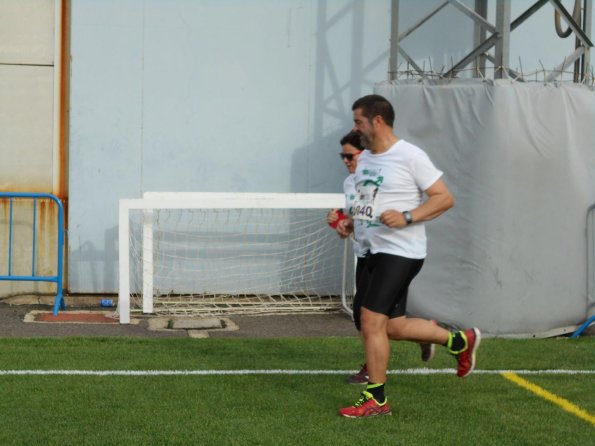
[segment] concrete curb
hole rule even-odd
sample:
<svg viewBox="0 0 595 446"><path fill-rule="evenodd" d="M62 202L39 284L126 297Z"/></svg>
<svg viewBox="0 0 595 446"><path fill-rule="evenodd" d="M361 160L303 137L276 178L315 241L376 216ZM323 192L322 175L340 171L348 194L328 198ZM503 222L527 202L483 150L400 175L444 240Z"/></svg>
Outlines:
<svg viewBox="0 0 595 446"><path fill-rule="evenodd" d="M105 299L112 300L114 308L117 306L117 296L107 295L74 295L72 296L64 296L64 300L67 307L71 307L75 308L82 307L100 307L100 302ZM27 295L11 296L1 297L0 302L1 302L11 305L44 305L53 306L55 301L55 295L37 295L29 294Z"/></svg>

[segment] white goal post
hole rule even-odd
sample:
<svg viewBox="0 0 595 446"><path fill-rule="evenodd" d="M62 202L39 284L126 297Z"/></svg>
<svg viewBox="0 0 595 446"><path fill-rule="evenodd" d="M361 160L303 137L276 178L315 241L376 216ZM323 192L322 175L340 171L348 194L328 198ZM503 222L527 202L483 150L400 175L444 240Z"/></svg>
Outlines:
<svg viewBox="0 0 595 446"><path fill-rule="evenodd" d="M118 311L121 324L129 324L131 311L165 314L255 314L329 311L341 309L351 313L351 302L354 292L354 257L350 240L341 240L326 223L327 209L344 207L344 194L317 194L148 192L140 199L121 199L119 203L119 288Z"/></svg>

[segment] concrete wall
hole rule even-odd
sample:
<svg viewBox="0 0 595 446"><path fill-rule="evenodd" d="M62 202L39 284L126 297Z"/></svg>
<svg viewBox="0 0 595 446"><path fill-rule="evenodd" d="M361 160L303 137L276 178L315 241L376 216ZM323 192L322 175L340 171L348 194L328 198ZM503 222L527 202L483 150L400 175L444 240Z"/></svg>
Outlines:
<svg viewBox="0 0 595 446"><path fill-rule="evenodd" d="M390 29L390 1L334 0L221 0L144 0L72 1L72 43L70 153L69 289L76 292L114 292L117 288L117 200L138 197L145 191L339 192L345 172L337 157L339 137L351 128L350 106L355 98L372 92L374 84L387 78ZM473 21L449 5L403 43L409 53L428 69L461 57L472 49ZM528 22L528 28L514 31L512 61L519 54L531 60L524 67L534 64L536 29L553 31L553 8L548 5ZM433 0L421 2L400 0L400 27L403 31L440 2ZM559 39L540 52L543 65L554 66L562 60L572 42ZM513 18L531 4L524 0L513 3Z"/></svg>
<svg viewBox="0 0 595 446"><path fill-rule="evenodd" d="M56 173L54 165L54 81L55 3L51 0L4 0L0 5L0 191L41 192L52 192ZM52 202L43 201L38 204L36 219L37 234L36 259L32 260L33 220L33 206L31 200L21 200L13 202L12 275L30 275L34 269L38 275L56 275L56 251L57 217L56 209ZM8 260L10 204L2 199L0 209L0 275L8 275ZM0 281L0 295L34 292L52 292L56 286L43 283Z"/></svg>
<svg viewBox="0 0 595 446"><path fill-rule="evenodd" d="M54 2L49 0L0 1L0 108L0 146L3 156L0 165L0 190L51 192L53 177L53 119L54 45Z"/></svg>
<svg viewBox="0 0 595 446"><path fill-rule="evenodd" d="M374 82L386 76L391 2L283 0L223 1L79 1L72 4L72 68L71 93L69 289L79 292L114 292L117 287L117 199L139 197L145 191L339 192L345 173L338 157L340 137L351 128L350 106L354 98L372 92Z"/></svg>

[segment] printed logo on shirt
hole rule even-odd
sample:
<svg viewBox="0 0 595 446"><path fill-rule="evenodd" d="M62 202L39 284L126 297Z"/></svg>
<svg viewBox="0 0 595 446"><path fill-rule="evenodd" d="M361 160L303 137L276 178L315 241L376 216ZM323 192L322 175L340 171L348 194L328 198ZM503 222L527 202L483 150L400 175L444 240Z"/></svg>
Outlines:
<svg viewBox="0 0 595 446"><path fill-rule="evenodd" d="M375 182L376 181L380 180L381 183L383 178L380 176L381 170L380 168L376 169L364 168L362 172L363 175L369 177L376 178Z"/></svg>
<svg viewBox="0 0 595 446"><path fill-rule="evenodd" d="M354 219L370 222L377 220L376 209L376 197L378 193L379 187L383 180L381 176L376 181L370 180L366 180L357 187L357 196L354 201L352 208L352 214Z"/></svg>
<svg viewBox="0 0 595 446"><path fill-rule="evenodd" d="M354 194L348 194L347 196L347 200L349 203L353 203L355 201L356 195ZM348 211L350 215L353 215L353 204L349 207Z"/></svg>

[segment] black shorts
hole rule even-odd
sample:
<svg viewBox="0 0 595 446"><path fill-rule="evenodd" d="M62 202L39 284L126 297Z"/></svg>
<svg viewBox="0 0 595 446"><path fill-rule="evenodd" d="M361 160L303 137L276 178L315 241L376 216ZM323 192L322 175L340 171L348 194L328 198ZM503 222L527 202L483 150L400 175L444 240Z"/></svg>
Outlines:
<svg viewBox="0 0 595 446"><path fill-rule="evenodd" d="M410 284L414 277L418 274L422 267L425 259L412 259L384 253L369 254L359 275L354 303L371 311L387 315L390 319L405 315L408 290ZM355 325L359 325L359 313Z"/></svg>

